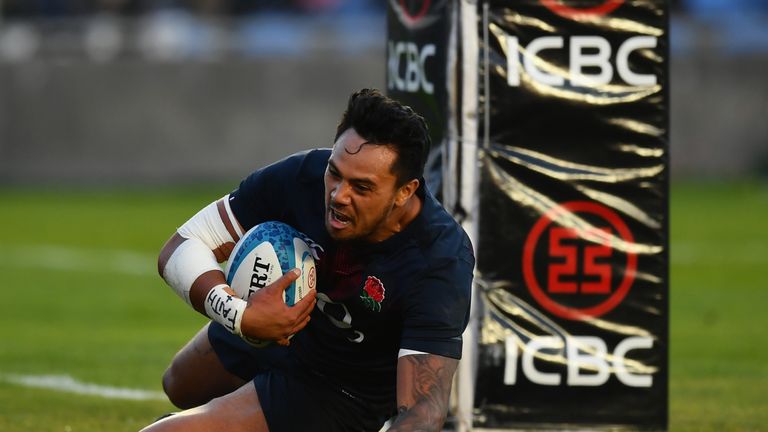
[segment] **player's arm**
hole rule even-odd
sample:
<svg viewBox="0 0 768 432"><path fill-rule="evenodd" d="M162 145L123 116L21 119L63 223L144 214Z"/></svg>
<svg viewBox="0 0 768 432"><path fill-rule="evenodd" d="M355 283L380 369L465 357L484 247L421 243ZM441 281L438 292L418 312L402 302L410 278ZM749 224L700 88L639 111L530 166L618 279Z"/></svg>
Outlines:
<svg viewBox="0 0 768 432"><path fill-rule="evenodd" d="M286 306L282 299L282 293L299 275L294 272L289 272L272 284L251 296L247 301L238 298L227 284L219 263L227 259L244 230L229 207L227 196L205 207L178 229L163 247L158 258L158 271L163 278L183 300L192 306L195 310L217 322L234 333L258 339L278 340L287 343L287 337L297 332L307 324L314 301L314 296L312 292L293 307Z"/></svg>
<svg viewBox="0 0 768 432"><path fill-rule="evenodd" d="M158 258L158 272L182 299L199 312L205 314L204 299L209 290L217 285L226 285L223 273L218 263L226 260L243 232L242 227L228 208L226 199L220 199L202 209L180 227L176 231L163 247Z"/></svg>
<svg viewBox="0 0 768 432"><path fill-rule="evenodd" d="M397 366L397 398L398 414L389 431L440 431L446 419L449 399L453 377L459 361L451 358L432 354L413 354L400 357Z"/></svg>

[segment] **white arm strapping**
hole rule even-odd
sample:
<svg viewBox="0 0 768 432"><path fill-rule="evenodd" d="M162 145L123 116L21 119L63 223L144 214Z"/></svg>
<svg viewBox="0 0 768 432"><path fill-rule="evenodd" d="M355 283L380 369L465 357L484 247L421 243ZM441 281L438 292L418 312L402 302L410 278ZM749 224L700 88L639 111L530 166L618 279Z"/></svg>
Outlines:
<svg viewBox="0 0 768 432"><path fill-rule="evenodd" d="M163 277L179 296L189 304L191 303L189 294L193 283L200 275L211 270L221 270L212 251L220 247L227 242L234 242L218 212L216 201L214 201L196 214L177 230L178 234L187 239L179 245L169 258L163 272ZM228 195L223 199L228 202Z"/></svg>
<svg viewBox="0 0 768 432"><path fill-rule="evenodd" d="M218 211L217 201L214 201L196 214L176 231L185 239L170 256L163 272L163 277L181 298L191 305L190 292L194 281L202 274L212 270L222 271L213 252L226 243L235 241L227 229ZM210 289L205 297L204 308L207 316L222 325L232 333L242 336L241 322L247 303L241 299L230 295L225 290L227 284L219 284ZM228 195L223 198L227 216L239 237L243 235L228 203Z"/></svg>
<svg viewBox="0 0 768 432"><path fill-rule="evenodd" d="M232 225L238 236L238 238L242 238L244 233L241 228L232 210L230 203L229 194L222 198L228 216Z"/></svg>
<svg viewBox="0 0 768 432"><path fill-rule="evenodd" d="M207 245L212 251L229 242L236 243L223 222L217 208L217 200L210 204L201 210L180 227L177 231L183 238L197 238ZM223 198L227 211L227 215L231 220L233 227L239 227L239 225L233 216L228 204L228 195ZM238 232L240 228L235 228Z"/></svg>
<svg viewBox="0 0 768 432"><path fill-rule="evenodd" d="M178 246L167 261L163 274L165 280L184 301L191 305L190 292L193 282L201 275L206 272L213 270L222 270L217 262L213 253L206 244L196 238L192 237L187 239Z"/></svg>
<svg viewBox="0 0 768 432"><path fill-rule="evenodd" d="M225 289L229 287L225 284L219 284L212 288L206 297L204 304L206 315L223 326L229 331L242 337L241 324L242 319L247 303L247 302L226 292Z"/></svg>

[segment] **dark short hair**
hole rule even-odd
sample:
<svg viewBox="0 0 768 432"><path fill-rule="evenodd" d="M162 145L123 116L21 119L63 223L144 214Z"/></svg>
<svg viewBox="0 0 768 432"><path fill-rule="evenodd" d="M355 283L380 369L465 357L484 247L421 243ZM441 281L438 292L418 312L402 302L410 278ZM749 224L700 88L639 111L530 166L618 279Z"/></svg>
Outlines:
<svg viewBox="0 0 768 432"><path fill-rule="evenodd" d="M353 128L357 134L371 144L392 146L398 157L391 168L397 179L397 187L401 186L413 179L420 179L423 175L424 167L431 144L428 127L423 117L414 112L411 108L400 103L382 94L379 90L366 88L352 94L349 99L347 108L338 124L334 143L348 128Z"/></svg>

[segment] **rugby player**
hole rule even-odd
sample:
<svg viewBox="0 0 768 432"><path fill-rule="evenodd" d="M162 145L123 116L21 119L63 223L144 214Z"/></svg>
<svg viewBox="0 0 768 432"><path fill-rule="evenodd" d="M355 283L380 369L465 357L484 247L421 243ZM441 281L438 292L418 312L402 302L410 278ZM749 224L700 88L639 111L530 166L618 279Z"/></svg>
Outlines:
<svg viewBox="0 0 768 432"><path fill-rule="evenodd" d="M162 380L168 398L185 411L150 424L144 431L377 431L391 418L390 431L440 430L446 418L452 379L460 357L463 331L468 320L474 257L468 236L426 188L422 173L431 142L423 117L376 90L366 89L353 93L339 124L332 149L316 149L296 154L251 173L234 191L201 210L174 233L161 251L157 265L163 278L194 309L212 319L174 358ZM317 289L291 308L283 303L282 292L298 275L292 271L244 301L233 297L242 318L231 330L214 311L206 308L205 297L214 289L225 295L233 294L218 263L225 261L241 234L257 224L272 220L285 222L312 238L317 256ZM243 337L277 342L266 348L254 348Z"/></svg>

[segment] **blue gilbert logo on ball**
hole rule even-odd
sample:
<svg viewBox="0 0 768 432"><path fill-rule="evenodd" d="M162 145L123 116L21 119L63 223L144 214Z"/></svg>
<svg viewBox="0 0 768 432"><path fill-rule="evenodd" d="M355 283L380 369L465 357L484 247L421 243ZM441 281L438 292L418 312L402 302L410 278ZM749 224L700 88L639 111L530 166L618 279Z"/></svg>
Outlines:
<svg viewBox="0 0 768 432"><path fill-rule="evenodd" d="M274 282L286 272L294 268L301 269L301 275L284 291L284 300L287 305L292 306L303 298L316 284L316 272L313 251L307 242L308 237L285 223L272 221L258 224L245 233L235 246L225 269L226 280L239 297L246 300L257 291ZM247 340L255 346L265 346L270 343L266 341Z"/></svg>

